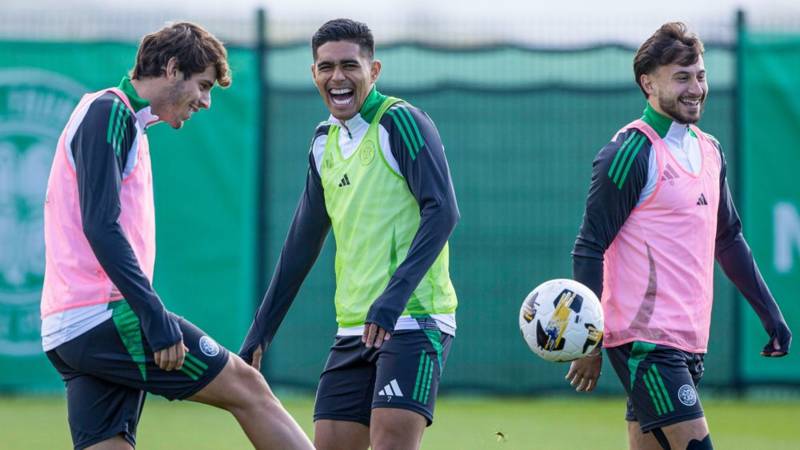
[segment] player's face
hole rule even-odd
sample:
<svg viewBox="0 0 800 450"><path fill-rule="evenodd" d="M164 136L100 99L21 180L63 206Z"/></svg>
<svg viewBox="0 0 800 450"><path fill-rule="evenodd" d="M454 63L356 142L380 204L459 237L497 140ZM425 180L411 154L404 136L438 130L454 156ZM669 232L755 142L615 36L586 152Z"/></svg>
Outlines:
<svg viewBox="0 0 800 450"><path fill-rule="evenodd" d="M380 61L371 59L362 52L358 44L347 41L330 41L320 46L317 50L317 56L311 68L314 81L327 108L334 117L340 120L348 120L357 114L379 75L381 66Z"/></svg>
<svg viewBox="0 0 800 450"><path fill-rule="evenodd" d="M163 101L159 105L159 111L153 104L153 113L158 115L160 119L177 129L181 128L186 120L190 119L192 114L202 109L208 109L211 105L211 91L216 80L216 68L211 64L204 72L194 74L188 79L184 79L183 74L178 70L174 76L168 77L168 83Z"/></svg>
<svg viewBox="0 0 800 450"><path fill-rule="evenodd" d="M698 122L701 117L708 92L708 87L703 59L701 55L695 64L684 66L674 64L659 67L653 74L643 75L644 86L649 95L649 102L656 110L670 117L679 123L690 124Z"/></svg>

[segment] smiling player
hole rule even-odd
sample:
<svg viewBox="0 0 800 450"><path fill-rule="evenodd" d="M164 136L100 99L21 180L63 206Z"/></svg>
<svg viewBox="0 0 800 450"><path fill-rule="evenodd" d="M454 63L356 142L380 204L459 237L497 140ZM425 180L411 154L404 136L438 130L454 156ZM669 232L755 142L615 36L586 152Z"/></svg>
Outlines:
<svg viewBox="0 0 800 450"><path fill-rule="evenodd" d="M759 272L741 230L741 222L732 201L726 177L726 162L718 141L694 125L700 120L708 92L702 42L681 23L666 23L642 45L634 58L635 79L648 101L642 118L624 127L596 156L582 227L573 251L574 278L591 288L601 298L605 320L604 349L629 396L627 411L629 446L635 450L656 449L711 450L711 437L696 388L704 372L703 359L707 349L713 296L714 258L758 314L769 338L761 355L775 358L788 353L792 334ZM599 376L602 359L598 352L572 363L566 378L580 391L592 391Z"/></svg>
<svg viewBox="0 0 800 450"><path fill-rule="evenodd" d="M312 76L331 117L317 127L312 143L306 185L268 289L239 354L259 368L262 352L269 344L316 258L331 227L336 241L336 290L334 298L339 329L318 387L315 409L315 445L320 449L418 449L426 425L431 425L439 380L455 333L456 295L449 277L448 239L457 222L459 214L442 143L433 122L424 112L401 100L381 94L375 87L382 65L374 57L373 36L367 25L344 18L325 23L312 38L313 57Z"/></svg>
<svg viewBox="0 0 800 450"><path fill-rule="evenodd" d="M211 107L211 90L216 83L226 88L231 82L225 47L211 34L193 23L177 23L144 37L130 78L124 77L118 87L87 94L75 108L59 140L49 178L45 207L46 268L41 306L43 349L66 384L69 424L75 449L132 449L136 443L136 430L147 391L172 399L197 401L226 409L234 415L256 449L311 449L310 441L276 399L260 374L188 321L167 311L151 285L155 258L155 222L152 173L146 128L162 120L177 130L197 111Z"/></svg>

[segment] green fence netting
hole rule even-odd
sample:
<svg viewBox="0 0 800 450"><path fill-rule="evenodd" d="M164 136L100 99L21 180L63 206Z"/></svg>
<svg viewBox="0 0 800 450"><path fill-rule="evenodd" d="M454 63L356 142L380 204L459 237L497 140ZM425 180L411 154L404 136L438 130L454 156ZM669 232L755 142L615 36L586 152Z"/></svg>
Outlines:
<svg viewBox="0 0 800 450"><path fill-rule="evenodd" d="M385 93L402 97L429 113L439 129L446 148L462 218L451 240L451 274L459 296L458 331L441 388L517 393L570 389L562 379L567 367L537 360L525 347L516 325L519 306L527 292L545 279L571 276L570 252L580 221L594 155L622 125L641 115L645 102L631 76L633 49L612 45L560 50L499 46L471 49L447 49L414 45L394 45L377 50L384 67L378 86ZM311 52L302 44L267 48L267 90L259 91L256 52L234 47L230 52L235 84L228 90L215 90L211 110L198 115L178 133L163 125L150 130L156 189L159 251L155 286L169 309L192 320L229 348L237 350L261 294L252 292L256 276L269 278L305 180L308 147L315 125L328 117L310 79ZM0 383L0 390L58 390L61 381L40 353L38 303L42 274L41 203L55 141L68 115L82 93L116 84L133 62L134 44L0 42ZM718 138L726 151L732 185L745 217L745 231L764 274L792 324L800 319L791 294L798 291L800 247L800 199L792 175L800 166L795 145L800 108L797 79L800 44L796 38L750 35L738 55L732 48L709 45L705 57L711 94L701 127ZM333 308L333 241L331 236L267 354L265 372L272 383L314 389L336 329ZM756 355L765 337L755 316L718 272L705 384L730 388L740 383L799 382L794 360L764 361ZM259 126L266 126L266 166L257 168ZM609 368L600 383L601 390L619 393L619 385ZM264 242L259 242L256 222L261 214L267 218ZM254 273L257 253L266 252L265 274ZM737 87L737 56L746 60L743 83ZM260 176L266 182L266 202L256 206ZM744 129L744 163L740 163L736 146ZM258 124L259 102L266 102L266 122ZM744 108L744 125L736 125L738 108Z"/></svg>
<svg viewBox="0 0 800 450"><path fill-rule="evenodd" d="M441 389L473 389L515 393L569 388L562 380L567 367L538 360L525 347L516 324L519 307L526 293L545 279L571 276L570 253L581 219L594 156L620 127L641 115L645 102L631 75L632 48L600 47L568 52L535 51L513 48L450 52L421 47L396 46L377 51L384 67L378 86L384 93L401 96L429 113L437 125L446 148L462 218L451 240L451 272L460 302L457 317L459 327ZM315 125L328 117L309 79L310 53L305 47L285 47L270 51L270 114L269 167L282 167L270 177L269 189L272 195L269 248L270 264L274 264L305 180L308 147ZM268 373L271 381L314 388L334 336L332 242L331 236L325 250L295 302L270 351ZM728 50L710 48L707 63L713 91L702 125L726 144L732 142L732 54ZM706 382L722 386L731 382L732 349L726 342L714 341L708 358L709 366L721 368L707 373ZM715 333L733 333L731 287L720 280L714 319ZM603 377L600 387L608 391L619 388L614 376Z"/></svg>

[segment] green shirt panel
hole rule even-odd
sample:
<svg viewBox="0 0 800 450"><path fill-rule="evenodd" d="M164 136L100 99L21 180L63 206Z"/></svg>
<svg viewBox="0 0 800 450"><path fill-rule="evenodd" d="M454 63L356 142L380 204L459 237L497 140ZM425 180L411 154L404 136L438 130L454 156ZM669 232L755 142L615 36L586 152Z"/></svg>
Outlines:
<svg viewBox="0 0 800 450"><path fill-rule="evenodd" d="M371 305L385 289L398 266L403 262L419 227L420 209L405 180L391 169L385 159L380 145L379 130L380 119L387 110L401 99L387 97L371 121L368 131L353 154L344 159L338 144L340 127L334 124L330 128L322 161L321 176L326 208L330 217L336 245L335 269L336 279L335 303L338 323L342 328L363 325ZM457 304L456 295L449 276L449 249L446 245L410 297L403 315L449 314L454 312Z"/></svg>

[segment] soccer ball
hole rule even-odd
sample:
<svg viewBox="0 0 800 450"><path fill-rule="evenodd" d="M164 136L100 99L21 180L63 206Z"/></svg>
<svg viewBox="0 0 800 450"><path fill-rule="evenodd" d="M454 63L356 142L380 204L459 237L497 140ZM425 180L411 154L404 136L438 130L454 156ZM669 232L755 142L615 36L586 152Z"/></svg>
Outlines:
<svg viewBox="0 0 800 450"><path fill-rule="evenodd" d="M539 284L523 301L519 315L519 325L524 339L532 351L545 360L559 362L575 360L585 356L597 346L603 335L603 317L601 305L596 295L586 286L576 281L568 279L555 279Z"/></svg>

